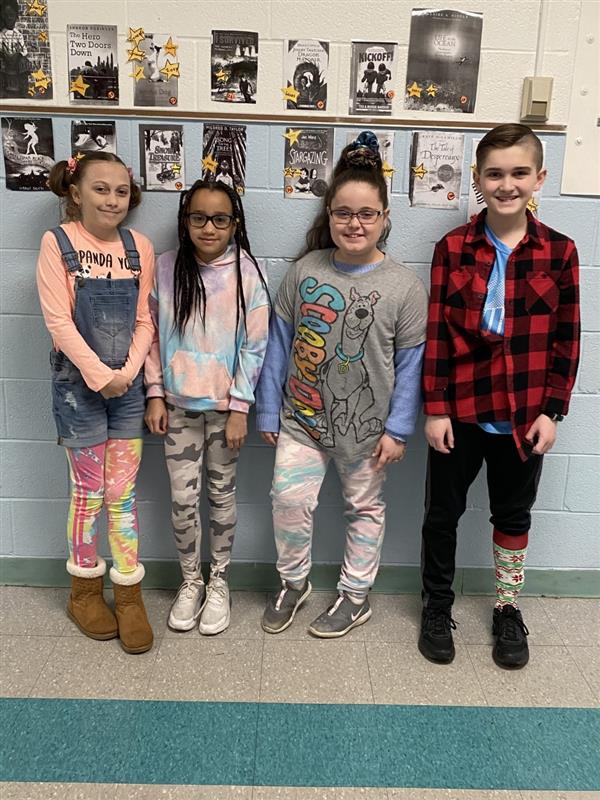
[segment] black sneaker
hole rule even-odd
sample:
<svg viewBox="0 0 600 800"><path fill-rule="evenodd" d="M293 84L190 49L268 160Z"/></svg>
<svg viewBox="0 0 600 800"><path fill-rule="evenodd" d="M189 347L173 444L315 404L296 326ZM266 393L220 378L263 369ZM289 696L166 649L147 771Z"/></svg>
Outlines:
<svg viewBox="0 0 600 800"><path fill-rule="evenodd" d="M455 656L455 650L452 633L452 629L456 629L456 623L452 618L450 608L425 607L422 612L421 629L418 645L419 650L424 657L433 662L446 664L452 662Z"/></svg>
<svg viewBox="0 0 600 800"><path fill-rule="evenodd" d="M301 589L295 589L283 581L281 589L269 597L261 622L262 627L266 632L275 634L284 631L293 621L296 612L313 590L310 583L307 579Z"/></svg>
<svg viewBox="0 0 600 800"><path fill-rule="evenodd" d="M493 624L492 633L496 640L492 653L493 660L498 666L508 669L518 669L523 667L528 663L529 657L527 638L529 632L524 623L520 610L511 604L506 604L501 609L495 608L493 614Z"/></svg>

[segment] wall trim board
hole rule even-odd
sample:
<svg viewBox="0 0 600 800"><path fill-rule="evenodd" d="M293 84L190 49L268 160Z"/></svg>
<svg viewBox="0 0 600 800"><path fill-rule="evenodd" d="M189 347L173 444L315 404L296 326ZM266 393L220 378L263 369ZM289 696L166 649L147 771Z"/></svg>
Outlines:
<svg viewBox="0 0 600 800"><path fill-rule="evenodd" d="M135 119L167 118L171 121L202 120L239 123L285 124L290 127L306 123L328 126L343 126L355 128L367 126L380 129L401 128L413 129L418 128L440 130L448 128L467 130L487 130L497 126L499 122L483 122L470 119L463 121L434 119L353 116L315 115L255 114L231 112L225 115L221 112L189 111L153 107L115 108L104 110L100 107L86 106L85 118L116 118L121 117ZM36 105L10 104L0 104L0 115L14 114L39 117L54 116L82 117L82 106L50 106L43 108ZM566 132L566 126L553 124L531 124L530 127L537 132Z"/></svg>
<svg viewBox="0 0 600 800"><path fill-rule="evenodd" d="M600 597L600 570L562 569L541 569L531 568L526 571L524 596L583 597ZM66 571L64 559L2 557L0 561L0 585L44 587L64 587L69 585L70 578ZM232 562L229 587L236 590L269 591L278 589L279 583L273 563ZM380 569L373 591L378 593L397 594L418 594L421 587L420 568L415 566L383 565ZM493 573L491 567L457 568L454 589L457 594L472 595L493 595ZM148 589L177 589L181 580L178 562L171 560L145 560L144 564L146 572L144 587ZM311 573L311 582L316 590L335 590L339 572L338 564L314 564Z"/></svg>

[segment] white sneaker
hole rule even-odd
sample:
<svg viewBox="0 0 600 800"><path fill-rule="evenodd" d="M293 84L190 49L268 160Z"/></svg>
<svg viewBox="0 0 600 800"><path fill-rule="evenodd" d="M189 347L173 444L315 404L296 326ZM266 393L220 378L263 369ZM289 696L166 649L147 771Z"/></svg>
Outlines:
<svg viewBox="0 0 600 800"><path fill-rule="evenodd" d="M206 592L206 601L203 608L200 621L199 630L200 634L205 635L212 635L217 634L225 630L230 625L230 601L229 588L225 579L218 573L211 571L211 575Z"/></svg>
<svg viewBox="0 0 600 800"><path fill-rule="evenodd" d="M195 627L205 602L206 594L206 590L204 582L200 579L193 580L184 580L179 589L171 608L168 620L168 626L172 629L178 631L188 631Z"/></svg>

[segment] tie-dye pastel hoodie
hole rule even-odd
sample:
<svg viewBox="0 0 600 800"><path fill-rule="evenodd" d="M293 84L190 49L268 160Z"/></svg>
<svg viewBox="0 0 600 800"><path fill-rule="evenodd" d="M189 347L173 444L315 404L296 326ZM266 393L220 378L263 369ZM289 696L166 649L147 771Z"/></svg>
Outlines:
<svg viewBox="0 0 600 800"><path fill-rule="evenodd" d="M234 246L230 246L221 258L208 264L199 263L206 294L206 310L204 327L199 316L189 322L181 336L174 326L173 287L176 250L166 252L157 259L154 286L149 299L151 313L155 326L156 334L145 364L145 379L148 398L162 397L175 406L195 411L234 410L247 413L254 400L254 392L261 370L267 345L269 310L267 293L250 258L242 251L241 268L246 306L246 329L240 311L240 324L236 337L236 255Z"/></svg>

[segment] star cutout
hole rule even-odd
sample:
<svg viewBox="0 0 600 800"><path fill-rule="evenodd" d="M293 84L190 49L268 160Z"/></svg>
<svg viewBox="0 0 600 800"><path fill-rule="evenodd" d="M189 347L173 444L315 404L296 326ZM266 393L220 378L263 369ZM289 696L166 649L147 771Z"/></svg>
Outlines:
<svg viewBox="0 0 600 800"><path fill-rule="evenodd" d="M142 66L138 65L134 68L134 72L130 74L130 77L134 78L136 82L140 80L144 79L144 70Z"/></svg>
<svg viewBox="0 0 600 800"><path fill-rule="evenodd" d="M173 77L180 77L179 62L172 62L167 59L165 65L159 70L161 74L165 75L166 78L169 79Z"/></svg>
<svg viewBox="0 0 600 800"><path fill-rule="evenodd" d="M31 73L31 77L34 81L34 88L40 88L47 89L49 85L52 81L50 77L44 72L42 68L40 68L36 71Z"/></svg>
<svg viewBox="0 0 600 800"><path fill-rule="evenodd" d="M85 157L85 154L79 151L74 155L75 160L78 161L79 161Z"/></svg>
<svg viewBox="0 0 600 800"><path fill-rule="evenodd" d="M135 48L139 43L139 42L145 38L145 34L144 29L140 27L136 29L132 29L130 26L129 30L129 34L126 41L133 43Z"/></svg>
<svg viewBox="0 0 600 800"><path fill-rule="evenodd" d="M136 45L131 49L127 50L128 56L127 61L142 61L146 57L146 53L142 50Z"/></svg>
<svg viewBox="0 0 600 800"><path fill-rule="evenodd" d="M34 1L28 3L26 13L29 15L34 15L43 16L46 10L47 6L37 0L32 0Z"/></svg>
<svg viewBox="0 0 600 800"><path fill-rule="evenodd" d="M181 171L181 164L177 163L172 163L171 166L171 170L175 176L179 175Z"/></svg>
<svg viewBox="0 0 600 800"><path fill-rule="evenodd" d="M423 161L420 165L410 168L415 176L422 180L428 171L424 166Z"/></svg>
<svg viewBox="0 0 600 800"><path fill-rule="evenodd" d="M210 154L202 159L202 165L205 170L214 174L216 174L216 170L218 163Z"/></svg>
<svg viewBox="0 0 600 800"><path fill-rule="evenodd" d="M414 83L408 87L408 97L415 97L420 98L422 90L416 82L412 82Z"/></svg>
<svg viewBox="0 0 600 800"><path fill-rule="evenodd" d="M430 84L426 89L427 95L431 97L435 97L436 96L438 87L434 84Z"/></svg>
<svg viewBox="0 0 600 800"><path fill-rule="evenodd" d="M283 96L286 101L290 101L296 103L299 95L299 91L292 86L288 86L281 89Z"/></svg>
<svg viewBox="0 0 600 800"><path fill-rule="evenodd" d="M86 90L91 85L86 83L85 82L82 75L78 74L76 79L71 81L69 91L74 93L78 93L85 97Z"/></svg>
<svg viewBox="0 0 600 800"><path fill-rule="evenodd" d="M382 172L385 178L389 178L391 179L395 170L391 164L385 160L382 165Z"/></svg>
<svg viewBox="0 0 600 800"><path fill-rule="evenodd" d="M299 137L302 132L302 129L294 130L292 129L288 129L288 132L282 136L290 142L290 147L297 143Z"/></svg>
<svg viewBox="0 0 600 800"><path fill-rule="evenodd" d="M38 35L38 40L45 43L48 42L48 35L47 31L41 31Z"/></svg>
<svg viewBox="0 0 600 800"><path fill-rule="evenodd" d="M178 45L174 44L171 35L167 42L163 47L164 52L169 55L176 57L177 53Z"/></svg>
<svg viewBox="0 0 600 800"><path fill-rule="evenodd" d="M216 77L218 81L222 82L226 81L228 77L228 73L222 69L219 70L219 71L215 73L215 77Z"/></svg>
<svg viewBox="0 0 600 800"><path fill-rule="evenodd" d="M529 211L530 211L534 214L536 214L539 208L539 204L532 196L526 206Z"/></svg>

